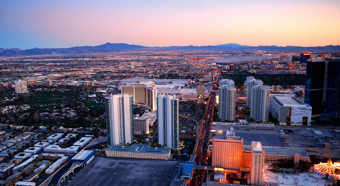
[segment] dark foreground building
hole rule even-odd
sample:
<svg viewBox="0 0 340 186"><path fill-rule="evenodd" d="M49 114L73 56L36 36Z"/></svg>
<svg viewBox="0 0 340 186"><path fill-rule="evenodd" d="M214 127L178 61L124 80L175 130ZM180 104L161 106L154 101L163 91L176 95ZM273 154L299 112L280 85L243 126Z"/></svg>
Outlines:
<svg viewBox="0 0 340 186"><path fill-rule="evenodd" d="M321 114L332 117L339 117L340 111L340 58L334 58L327 60L312 60L307 62L307 71L305 97L305 103L306 103L312 106L312 115L317 115Z"/></svg>

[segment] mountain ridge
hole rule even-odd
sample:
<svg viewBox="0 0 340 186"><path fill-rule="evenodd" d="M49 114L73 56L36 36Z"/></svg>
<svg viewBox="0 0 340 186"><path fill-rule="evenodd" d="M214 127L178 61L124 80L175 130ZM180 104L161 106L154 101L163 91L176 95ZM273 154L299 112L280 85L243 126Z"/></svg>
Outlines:
<svg viewBox="0 0 340 186"><path fill-rule="evenodd" d="M13 48L9 49L0 48L0 56L8 57L15 56L45 55L48 54L76 54L99 53L116 52L127 51L150 50L207 50L215 51L232 50L247 50L251 49L256 50L285 51L290 51L294 52L301 51L340 51L340 45L314 46L310 47L292 46L275 46L277 45L265 46L262 45L258 46L242 45L235 43L231 43L215 45L193 46L194 45L183 46L151 47L139 45L130 44L122 43L111 43L107 43L95 46L77 46L66 48L35 48L23 50L17 48Z"/></svg>

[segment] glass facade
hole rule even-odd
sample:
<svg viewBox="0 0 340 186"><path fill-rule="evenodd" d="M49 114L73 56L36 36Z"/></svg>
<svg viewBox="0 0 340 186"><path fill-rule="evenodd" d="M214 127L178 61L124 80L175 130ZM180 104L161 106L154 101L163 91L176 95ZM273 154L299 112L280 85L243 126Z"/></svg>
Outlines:
<svg viewBox="0 0 340 186"><path fill-rule="evenodd" d="M134 124L133 109L133 98L132 96L128 99L130 99L130 107L129 105L130 111L130 126L131 128L130 127L131 135L131 142L135 141L134 140Z"/></svg>
<svg viewBox="0 0 340 186"><path fill-rule="evenodd" d="M327 114L332 117L338 117L340 112L340 106L339 108L340 100L340 96L339 92L340 86L339 82L340 80L340 60L336 60L338 61L330 61L328 64L328 68L327 87L327 97L326 95L327 103Z"/></svg>
<svg viewBox="0 0 340 186"><path fill-rule="evenodd" d="M312 114L317 115L321 114L332 117L339 117L340 109L339 105L340 103L340 96L339 92L340 86L339 82L340 80L340 60L336 60L332 59L327 62L326 61L316 62L307 62L307 75L306 82L305 99L305 103L306 103L312 106Z"/></svg>
<svg viewBox="0 0 340 186"><path fill-rule="evenodd" d="M105 103L106 115L106 123L107 135L107 139L108 145L112 145L111 142L111 133L110 118L110 104L108 99L107 98Z"/></svg>
<svg viewBox="0 0 340 186"><path fill-rule="evenodd" d="M179 138L178 133L179 133L178 131L179 127L178 122L178 100L175 100L173 101L174 105L173 103L174 107L173 105L174 121L173 120L174 124L174 147L175 149L179 148L178 141L179 141L178 136Z"/></svg>
<svg viewBox="0 0 340 186"><path fill-rule="evenodd" d="M312 105L312 114L315 115L322 113L324 109L323 108L323 89L324 85L325 67L325 61L321 62L307 62L307 68L306 73L307 77L306 78L305 99L305 103L310 105L311 107Z"/></svg>

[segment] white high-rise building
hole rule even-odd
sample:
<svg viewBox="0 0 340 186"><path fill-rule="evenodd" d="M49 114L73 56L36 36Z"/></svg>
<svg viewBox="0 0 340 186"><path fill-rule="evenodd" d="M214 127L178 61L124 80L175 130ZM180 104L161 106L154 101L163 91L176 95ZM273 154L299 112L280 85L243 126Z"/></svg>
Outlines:
<svg viewBox="0 0 340 186"><path fill-rule="evenodd" d="M106 98L106 123L107 129L108 145L114 145L127 144L133 142L133 112L132 114L133 99L131 95L125 94L120 94L116 95L112 95Z"/></svg>
<svg viewBox="0 0 340 186"><path fill-rule="evenodd" d="M165 95L158 95L157 98L157 106L158 110L157 111L158 133L158 142L159 144L167 146L168 148L177 149L179 148L179 100L173 96Z"/></svg>
<svg viewBox="0 0 340 186"><path fill-rule="evenodd" d="M219 119L230 121L235 121L236 100L236 88L233 86L235 85L220 85L219 88L219 96L218 115Z"/></svg>
<svg viewBox="0 0 340 186"><path fill-rule="evenodd" d="M261 142L257 141L252 141L251 144L251 158L250 175L251 185L261 185L263 169L264 159L264 153Z"/></svg>
<svg viewBox="0 0 340 186"><path fill-rule="evenodd" d="M19 78L19 80L15 82L15 91L17 94L28 93L27 86L27 81L23 80L20 80Z"/></svg>
<svg viewBox="0 0 340 186"><path fill-rule="evenodd" d="M250 117L256 121L258 121L267 122L269 119L269 114L270 98L270 94L271 90L272 90L270 86L262 85L256 85L252 87L251 98L252 103L251 104Z"/></svg>
<svg viewBox="0 0 340 186"><path fill-rule="evenodd" d="M252 87L256 85L263 85L263 82L261 80L257 80L252 76L248 77L247 78L247 79L244 84L247 91L246 93L247 97L246 104L247 107L251 108L252 98L252 94L251 96L252 91Z"/></svg>

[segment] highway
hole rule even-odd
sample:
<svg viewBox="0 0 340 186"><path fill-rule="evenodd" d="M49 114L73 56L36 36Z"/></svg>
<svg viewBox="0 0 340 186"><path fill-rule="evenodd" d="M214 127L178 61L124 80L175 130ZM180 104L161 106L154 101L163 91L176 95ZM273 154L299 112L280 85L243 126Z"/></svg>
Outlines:
<svg viewBox="0 0 340 186"><path fill-rule="evenodd" d="M199 137L196 145L197 147L195 153L195 161L196 165L207 165L207 159L208 161L207 152L209 144L209 135L211 128L211 127L213 120L214 110L216 95L216 91L210 91L209 99L208 99L206 112L203 118L200 123L198 131L199 131ZM195 186L200 185L202 185L206 175L206 170L200 170L196 169L194 172L192 180L187 182L187 185ZM214 87L213 85L213 90L217 90L218 86L216 82Z"/></svg>

